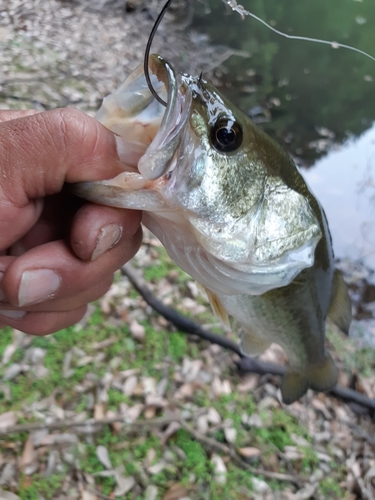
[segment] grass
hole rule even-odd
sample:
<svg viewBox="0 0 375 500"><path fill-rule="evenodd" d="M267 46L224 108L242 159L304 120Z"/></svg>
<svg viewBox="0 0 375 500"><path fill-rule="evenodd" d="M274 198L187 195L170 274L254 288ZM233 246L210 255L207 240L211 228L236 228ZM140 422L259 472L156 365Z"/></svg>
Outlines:
<svg viewBox="0 0 375 500"><path fill-rule="evenodd" d="M21 414L25 406L53 395L57 404L63 409L77 414L86 411L91 397L95 397L96 385L84 393L77 391L77 385L85 384L90 377L102 378L105 373L137 368L140 377L153 377L157 383L166 376L168 380L168 392L176 388L175 369L185 358L196 359L201 357L201 351L207 344L189 342L187 336L178 332L169 332L152 321L139 319L147 334L141 343L133 339L127 324L115 327L97 305L86 326L67 328L49 337L34 337L30 346L45 349L44 365L49 370L46 376L39 379L30 371L4 383L0 392L0 414L11 409ZM80 468L90 475L105 470L96 454L96 446L106 446L113 467L123 465L127 474L139 478L146 459L152 450L154 456L153 465L162 459L167 449L173 458L160 473L151 475L148 482L157 486L159 491L157 500L161 500L172 484L183 483L194 500L213 498L219 500L252 498L253 476L227 460L227 480L223 486L215 478L210 452L187 432L180 429L164 446L158 436L149 430L116 433L108 426L93 435L91 442L82 438L72 452ZM312 443L312 439L305 427L287 411L281 408L258 410L254 396L233 391L228 395L213 396L210 384L197 384L189 401L198 409L212 407L216 409L223 420L230 419L237 432L234 445L238 448L251 446L261 450L260 468L274 455L284 450L285 446L295 446L292 435L297 435ZM47 478L36 472L31 476L20 475L17 492L22 500L52 499L58 496L67 472L59 471ZM332 463L332 476L321 481L319 488L322 498L333 499L345 498L345 490L340 484L345 478L345 467ZM157 248L159 264L147 267L145 278L156 283L173 271L181 286L185 288L185 277L167 259L164 250ZM292 465L299 473L308 477L316 471L319 465L318 457L311 446L297 446L304 456ZM120 388L109 387L105 409L117 412L121 404L131 406L143 400L140 396L126 396ZM118 338L113 344L102 350L104 357L100 362L92 362L80 367L76 365L81 358L73 349L81 349L87 355L95 357L99 352L93 348L93 342L100 342L112 336ZM366 351L348 355L348 363L364 370L373 363ZM95 476L96 487L105 495L111 495L115 487L115 478ZM264 422L261 428L247 427L242 424L242 414L250 415L258 412ZM220 376L238 383L238 376L231 373L231 363L220 358ZM12 329L4 329L0 338L0 357L12 340ZM337 351L345 357L346 342L333 334L329 336ZM16 443L20 454L28 435L24 433L10 437L8 442ZM0 369L2 375L10 363L22 362L26 351L19 348L13 356L9 364ZM69 351L73 351L70 376L63 377L64 362ZM223 430L219 429L211 436L221 442L226 442ZM280 490L285 486L277 481L266 481L272 489ZM216 321L208 310L204 314L207 321ZM128 493L125 498L131 500L144 497ZM27 422L34 420L32 414L27 414ZM288 472L281 463L280 472ZM136 299L137 294L133 291L129 294ZM179 450L187 457L182 460ZM0 448L0 452L8 452Z"/></svg>

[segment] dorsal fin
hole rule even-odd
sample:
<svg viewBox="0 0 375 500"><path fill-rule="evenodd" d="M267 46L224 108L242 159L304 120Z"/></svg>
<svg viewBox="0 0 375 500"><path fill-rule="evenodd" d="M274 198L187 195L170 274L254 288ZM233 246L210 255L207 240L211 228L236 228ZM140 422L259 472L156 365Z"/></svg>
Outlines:
<svg viewBox="0 0 375 500"><path fill-rule="evenodd" d="M327 315L332 322L345 334L348 335L349 327L352 319L351 302L346 284L339 270L335 269L333 280L332 292L331 294L329 310Z"/></svg>

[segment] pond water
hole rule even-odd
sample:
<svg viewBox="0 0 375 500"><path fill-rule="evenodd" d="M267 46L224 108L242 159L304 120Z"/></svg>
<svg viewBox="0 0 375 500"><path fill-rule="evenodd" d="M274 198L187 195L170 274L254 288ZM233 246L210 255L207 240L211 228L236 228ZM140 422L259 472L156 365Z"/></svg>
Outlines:
<svg viewBox="0 0 375 500"><path fill-rule="evenodd" d="M232 56L216 74L221 90L267 132L282 144L292 154L312 189L326 210L337 256L363 260L375 270L375 124L375 62L357 53L342 49L334 49L329 46L282 38L251 18L242 19L218 0L203 0L198 3L194 13L193 29L209 35L212 43L225 45L248 53L248 57ZM240 0L240 4L279 30L288 34L325 39L354 46L375 56L375 5L373 0L300 0L296 2L273 0Z"/></svg>

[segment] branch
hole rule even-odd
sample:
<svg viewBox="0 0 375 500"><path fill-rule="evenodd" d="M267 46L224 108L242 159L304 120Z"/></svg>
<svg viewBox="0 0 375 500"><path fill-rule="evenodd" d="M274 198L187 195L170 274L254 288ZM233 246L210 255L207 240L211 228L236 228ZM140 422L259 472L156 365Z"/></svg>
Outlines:
<svg viewBox="0 0 375 500"><path fill-rule="evenodd" d="M295 476L254 468L248 464L238 455L236 451L213 439L203 435L196 431L183 419L177 417L165 418L158 418L146 420L140 420L130 423L125 420L124 416L117 416L115 417L97 420L91 419L81 422L74 420L65 420L49 423L41 423L23 424L17 425L0 430L0 436L7 436L10 434L22 432L33 432L41 429L52 430L56 430L76 427L85 428L91 428L120 422L132 429L147 428L167 425L173 422L176 422L197 440L209 447L228 455L232 458L236 465L247 470L251 473L278 480L292 482L299 485L303 480Z"/></svg>
<svg viewBox="0 0 375 500"><path fill-rule="evenodd" d="M6 436L10 434L22 432L30 432L47 429L48 430L57 430L78 427L87 428L99 426L108 425L119 422L127 426L137 428L167 425L178 420L178 418L160 418L130 422L126 420L126 417L122 416L117 416L115 417L97 420L93 419L89 419L84 421L70 420L67 419L49 423L44 422L40 423L22 424L0 429L0 436Z"/></svg>
<svg viewBox="0 0 375 500"><path fill-rule="evenodd" d="M34 106L36 105L42 107L46 110L52 109L51 108L51 106L38 100L31 98L24 97L8 94L2 93L1 91L0 95L0 99L11 99L19 101L29 102L30 103Z"/></svg>
<svg viewBox="0 0 375 500"><path fill-rule="evenodd" d="M226 445L204 435L195 430L183 420L177 420L185 430L191 434L195 439L208 447L215 449L232 458L236 465L256 475L260 475L267 478L291 482L298 485L303 484L303 480L297 476L258 469L249 465L242 459L238 455L234 449L226 446Z"/></svg>
<svg viewBox="0 0 375 500"><path fill-rule="evenodd" d="M285 372L285 367L271 363L267 363L251 358L246 357L241 351L238 344L226 338L208 331L199 326L198 324L182 315L172 308L166 306L153 295L142 276L128 263L121 268L122 274L126 276L143 298L153 309L170 322L179 330L186 333L195 335L202 339L221 346L237 354L241 358L238 364L240 372L245 373L249 372L261 375L273 375L282 376ZM375 399L371 399L364 395L354 390L337 385L328 392L340 399L355 403L375 412Z"/></svg>

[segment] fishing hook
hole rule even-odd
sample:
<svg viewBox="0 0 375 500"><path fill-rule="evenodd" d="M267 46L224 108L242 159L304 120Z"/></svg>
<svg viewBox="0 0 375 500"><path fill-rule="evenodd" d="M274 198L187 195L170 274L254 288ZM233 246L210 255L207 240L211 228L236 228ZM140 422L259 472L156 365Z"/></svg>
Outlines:
<svg viewBox="0 0 375 500"><path fill-rule="evenodd" d="M199 89L202 81L203 74L203 71L201 71L201 72L198 79L197 86Z"/></svg>
<svg viewBox="0 0 375 500"><path fill-rule="evenodd" d="M167 0L156 20L151 32L146 46L144 60L144 72L146 80L148 86L150 91L157 101L166 107L167 103L158 95L153 86L150 77L148 64L149 60L150 51L153 39L161 21L163 18L165 13L168 9L173 0Z"/></svg>

